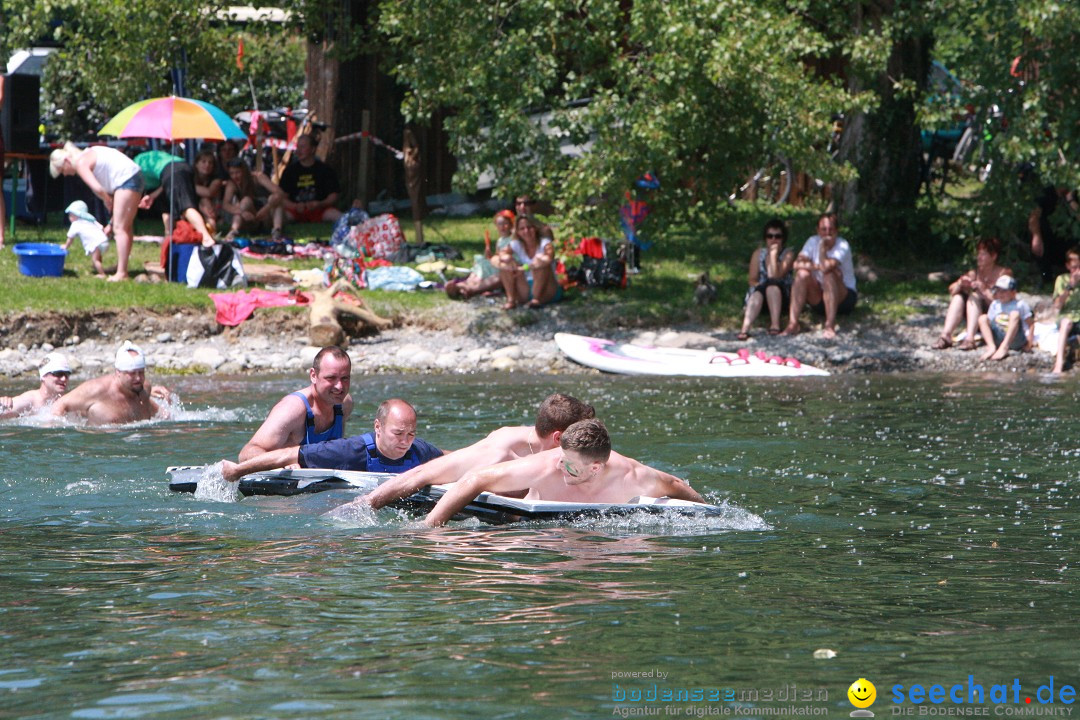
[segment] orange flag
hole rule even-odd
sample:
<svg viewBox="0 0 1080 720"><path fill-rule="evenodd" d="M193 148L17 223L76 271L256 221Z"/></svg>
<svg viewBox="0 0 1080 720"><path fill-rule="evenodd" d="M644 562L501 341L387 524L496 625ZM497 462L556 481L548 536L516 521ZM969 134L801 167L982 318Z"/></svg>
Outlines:
<svg viewBox="0 0 1080 720"><path fill-rule="evenodd" d="M238 41L238 46L236 56L236 63L237 67L240 71L244 71L243 55L244 57L244 46L242 36Z"/></svg>

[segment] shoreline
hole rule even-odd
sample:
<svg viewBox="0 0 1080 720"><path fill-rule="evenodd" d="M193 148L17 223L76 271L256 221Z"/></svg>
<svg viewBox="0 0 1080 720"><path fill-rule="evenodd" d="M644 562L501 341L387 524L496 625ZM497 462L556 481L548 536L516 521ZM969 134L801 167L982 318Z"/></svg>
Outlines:
<svg viewBox="0 0 1080 720"><path fill-rule="evenodd" d="M561 331L650 345L734 351L741 347L794 357L835 374L927 372L981 372L1050 373L1054 357L1044 352L1012 353L1001 362L980 362L981 351L930 350L942 326L946 299L910 300L911 317L891 325L841 318L836 340L821 338L819 317L810 318L816 324L795 337L769 336L760 320L749 341L736 341L737 318L728 329L689 324L651 328L612 327L584 320L579 308L550 307L540 311L520 309L504 313L495 299L482 297L451 304L423 316L398 318L396 327L380 333L353 336L348 347L357 375L387 372L452 374L491 371L514 371L544 374L599 373L564 358L551 338ZM79 382L110 370L117 345L128 339L144 348L150 372L162 376L189 374L266 374L304 370L317 350L308 344L306 310L260 309L240 327L221 329L214 320L213 310L62 313L52 312L14 313L0 319L0 378L36 378L36 364L47 353L56 349L67 354ZM1024 297L1034 307L1039 297Z"/></svg>

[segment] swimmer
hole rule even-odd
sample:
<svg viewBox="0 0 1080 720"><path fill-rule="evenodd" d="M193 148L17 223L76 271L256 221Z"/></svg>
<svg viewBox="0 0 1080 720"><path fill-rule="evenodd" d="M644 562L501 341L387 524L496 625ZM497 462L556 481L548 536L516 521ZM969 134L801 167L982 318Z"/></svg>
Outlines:
<svg viewBox="0 0 1080 720"><path fill-rule="evenodd" d="M309 371L311 385L305 389L291 393L280 400L271 411L261 426L238 454L241 462L273 450L344 438L344 422L352 412L353 401L349 392L351 377L351 360L345 351L335 346L328 346L318 352Z"/></svg>
<svg viewBox="0 0 1080 720"><path fill-rule="evenodd" d="M114 364L115 372L83 383L53 404L53 414L57 416L73 415L86 419L90 425L118 424L167 417L167 409L154 400L168 401L170 392L163 386L147 386L145 375L146 362L144 352L131 342L125 342L117 351Z"/></svg>
<svg viewBox="0 0 1080 720"><path fill-rule="evenodd" d="M626 503L638 496L665 497L702 502L702 497L683 480L612 451L609 436L601 420L591 419L574 423L561 434L559 447L530 456L470 471L450 488L424 520L427 526L442 526L482 492L505 494L527 491L526 499L534 501L557 501L587 503Z"/></svg>
<svg viewBox="0 0 1080 720"><path fill-rule="evenodd" d="M7 419L32 413L54 402L66 392L71 371L67 358L62 353L51 353L46 355L39 369L40 387L13 397L0 397L0 419Z"/></svg>
<svg viewBox="0 0 1080 720"><path fill-rule="evenodd" d="M443 451L416 436L417 417L415 408L406 401L395 398L383 402L376 412L374 431L362 435L277 449L250 458L238 464L223 459L222 474L226 481L233 482L250 473L293 465L305 468L317 468L392 473L402 473L443 455Z"/></svg>
<svg viewBox="0 0 1080 720"><path fill-rule="evenodd" d="M557 393L546 398L540 406L535 424L530 426L503 427L492 432L481 441L417 468L383 484L371 493L354 501L378 509L400 498L410 495L428 485L453 483L472 469L526 457L558 447L562 433L573 423L596 416L593 407L567 395Z"/></svg>

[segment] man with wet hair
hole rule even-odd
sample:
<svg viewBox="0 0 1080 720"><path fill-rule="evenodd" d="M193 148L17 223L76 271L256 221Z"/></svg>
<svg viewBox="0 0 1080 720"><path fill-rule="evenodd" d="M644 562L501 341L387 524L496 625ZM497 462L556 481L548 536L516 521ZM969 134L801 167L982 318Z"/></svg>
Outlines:
<svg viewBox="0 0 1080 720"><path fill-rule="evenodd" d="M383 484L371 493L355 501L378 509L400 498L408 496L428 485L453 483L473 469L530 456L558 447L563 431L577 421L596 417L593 407L569 395L557 393L549 396L541 403L534 427L520 426L499 428L479 442L421 466Z"/></svg>
<svg viewBox="0 0 1080 720"><path fill-rule="evenodd" d="M353 402L349 390L351 379L351 359L345 351L336 346L327 346L317 353L309 370L310 386L285 396L274 406L261 426L239 453L239 460L243 461L272 450L342 438L344 434L344 423L352 412Z"/></svg>
<svg viewBox="0 0 1080 720"><path fill-rule="evenodd" d="M383 402L377 410L374 422L374 431L356 436L283 448L256 455L238 464L223 460L222 474L227 481L234 482L251 473L294 465L304 468L315 468L392 473L402 473L443 455L443 451L416 436L417 414L412 404L398 398L393 398Z"/></svg>
<svg viewBox="0 0 1080 720"><path fill-rule="evenodd" d="M664 497L702 502L702 497L683 480L612 451L610 438L604 424L595 418L574 423L561 434L559 447L519 459L473 470L467 473L451 487L424 520L425 525L442 526L482 492L510 495L526 491L526 499L536 501L558 501L584 503L626 503L639 496Z"/></svg>

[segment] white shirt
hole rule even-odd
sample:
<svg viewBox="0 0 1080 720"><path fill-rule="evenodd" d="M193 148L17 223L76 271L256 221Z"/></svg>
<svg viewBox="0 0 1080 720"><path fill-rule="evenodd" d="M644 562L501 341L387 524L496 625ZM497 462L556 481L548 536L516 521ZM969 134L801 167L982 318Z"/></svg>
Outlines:
<svg viewBox="0 0 1080 720"><path fill-rule="evenodd" d="M849 243L841 237L837 237L831 249L826 253L826 257L838 261L841 269L843 284L851 290L856 290L856 280L853 265L852 255ZM822 240L817 234L807 240L799 254L808 256L815 265L820 265L824 258L820 257L820 247ZM814 270L814 277L820 284L823 280L823 273L819 270Z"/></svg>
<svg viewBox="0 0 1080 720"><path fill-rule="evenodd" d="M94 162L93 175L102 186L107 194L112 195L116 189L140 172L139 166L122 152L106 146L95 146L87 150L94 153Z"/></svg>

